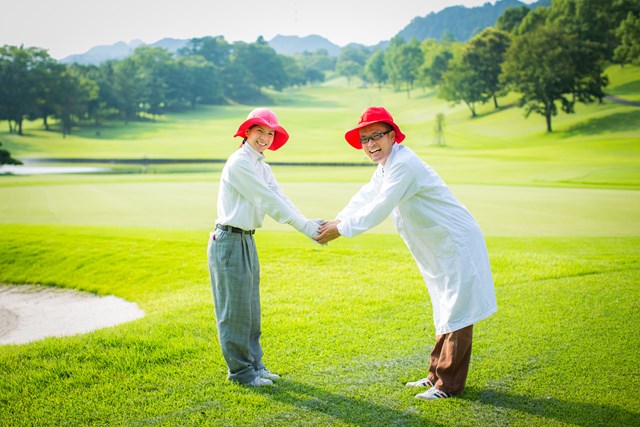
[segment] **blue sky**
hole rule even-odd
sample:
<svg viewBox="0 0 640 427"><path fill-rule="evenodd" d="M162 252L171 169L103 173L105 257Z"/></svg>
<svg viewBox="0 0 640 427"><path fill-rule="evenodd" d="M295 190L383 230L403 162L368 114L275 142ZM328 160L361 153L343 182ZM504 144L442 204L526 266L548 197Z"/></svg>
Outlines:
<svg viewBox="0 0 640 427"><path fill-rule="evenodd" d="M152 43L166 37L185 39L196 37L222 35L228 41L255 41L261 34L267 41L279 34L304 36L316 33L341 46L353 42L371 45L391 38L418 16L424 16L450 6L459 5L470 7L480 6L488 0L399 0L391 1L369 0L246 0L181 0L175 1L153 0L8 0L0 7L0 44L35 46L47 49L54 58L60 59L72 54L83 53L94 46L111 44L121 41L128 42L138 39L146 43ZM535 0L523 0L529 4Z"/></svg>

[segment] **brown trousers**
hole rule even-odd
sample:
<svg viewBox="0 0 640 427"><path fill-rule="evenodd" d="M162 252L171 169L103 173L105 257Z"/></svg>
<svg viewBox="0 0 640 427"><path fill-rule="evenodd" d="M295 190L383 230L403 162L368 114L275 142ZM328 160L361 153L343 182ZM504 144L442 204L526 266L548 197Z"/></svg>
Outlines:
<svg viewBox="0 0 640 427"><path fill-rule="evenodd" d="M462 329L449 333L436 336L436 343L431 353L430 359L429 378L434 384L439 389L450 394L460 394L464 389L469 368L472 346L472 342L473 324Z"/></svg>

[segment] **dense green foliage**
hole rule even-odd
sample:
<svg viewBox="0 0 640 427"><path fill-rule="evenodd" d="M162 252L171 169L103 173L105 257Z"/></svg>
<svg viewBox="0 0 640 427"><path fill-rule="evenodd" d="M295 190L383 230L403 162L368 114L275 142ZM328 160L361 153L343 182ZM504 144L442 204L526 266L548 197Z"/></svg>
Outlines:
<svg viewBox="0 0 640 427"><path fill-rule="evenodd" d="M100 124L104 119L118 117L127 121L158 117L169 112L195 108L199 104L220 105L246 102L264 104L274 101L264 89L276 90L321 82L335 75L345 76L349 85L356 78L379 85L390 84L396 90L405 90L409 97L416 85L436 88L444 99L455 103L464 102L475 116L478 105L492 100L496 109L498 95L511 91L522 95L520 105L545 117L548 131L552 130L551 120L559 110L572 113L576 102L587 103L602 99L607 82L603 75L604 66L611 61L624 65L638 63L638 27L640 7L635 0L560 0L547 7L506 9L496 24L497 29L486 29L466 43L455 42L454 38L443 37L438 41L421 37L405 38L402 33L393 38L383 50L352 44L343 48L338 58L330 58L326 51L307 52L291 57L277 54L260 36L254 43L228 43L222 36L194 38L174 56L165 49L142 46L126 59L105 62L99 66L64 65L56 62L42 49L11 46L0 47L0 121L7 120L11 130L22 134L22 120L41 118L47 129L49 116L58 118L63 134L69 134L77 122L91 120ZM488 2L483 8L493 9Z"/></svg>

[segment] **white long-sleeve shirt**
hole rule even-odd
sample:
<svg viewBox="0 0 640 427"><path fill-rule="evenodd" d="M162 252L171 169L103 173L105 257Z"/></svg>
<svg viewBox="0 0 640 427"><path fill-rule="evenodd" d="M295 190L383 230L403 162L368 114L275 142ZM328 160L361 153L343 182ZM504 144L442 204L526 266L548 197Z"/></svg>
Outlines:
<svg viewBox="0 0 640 427"><path fill-rule="evenodd" d="M288 224L312 238L318 225L313 226L300 212L284 193L277 182L268 164L264 163L264 155L253 149L249 144L245 143L229 157L222 171L217 202L217 224L232 226L246 230L251 230L262 227L265 213L280 223Z"/></svg>
<svg viewBox="0 0 640 427"><path fill-rule="evenodd" d="M467 209L455 198L441 178L407 146L395 144L384 165L379 165L369 183L362 187L352 198L348 204L337 216L341 221L337 229L345 237L353 237L377 225L390 215L397 229L416 261L427 286L433 307L433 315L437 335L452 332L475 323L489 316L497 310L493 283L485 241L479 226Z"/></svg>

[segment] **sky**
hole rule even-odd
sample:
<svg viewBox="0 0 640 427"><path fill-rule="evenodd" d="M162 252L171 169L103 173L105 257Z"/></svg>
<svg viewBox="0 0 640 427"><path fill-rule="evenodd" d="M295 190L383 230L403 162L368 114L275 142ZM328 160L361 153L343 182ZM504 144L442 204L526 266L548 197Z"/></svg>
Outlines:
<svg viewBox="0 0 640 427"><path fill-rule="evenodd" d="M229 42L240 41L253 42L261 35L268 41L278 35L319 35L340 46L353 42L369 46L390 39L410 23L414 17L422 17L450 6L460 5L475 7L494 0L268 0L261 1L251 0L37 0L2 0L0 7L0 46L9 45L45 48L53 58L60 59L73 54L81 54L96 46L141 40L148 45L166 37L180 39L209 36L222 36ZM535 0L520 0L529 4Z"/></svg>

